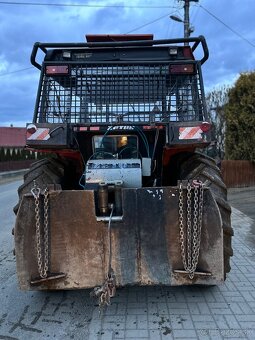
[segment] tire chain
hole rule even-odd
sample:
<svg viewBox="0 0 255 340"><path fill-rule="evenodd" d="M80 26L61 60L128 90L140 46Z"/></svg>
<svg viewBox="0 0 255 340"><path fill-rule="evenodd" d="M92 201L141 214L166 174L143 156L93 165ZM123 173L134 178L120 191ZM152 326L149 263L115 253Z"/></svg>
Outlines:
<svg viewBox="0 0 255 340"><path fill-rule="evenodd" d="M183 185L180 181L179 190L179 227L180 245L182 261L185 270L188 274L190 279L194 279L194 274L197 267L200 250L201 236L202 223L203 209L203 192L204 190L203 183L199 181L193 181L192 184L188 180L187 189L187 206L186 229L186 234L185 236L184 215L184 206ZM194 203L193 210L193 222L192 219L192 211L191 207L192 203L192 190L193 192L193 199Z"/></svg>
<svg viewBox="0 0 255 340"><path fill-rule="evenodd" d="M38 270L39 274L41 278L47 278L49 267L49 243L48 239L49 235L49 227L48 229L49 221L48 217L49 201L49 192L47 186L43 193L43 205L44 205L43 209L44 213L43 220L44 220L43 227L43 247L42 244L40 216L40 201L41 189L37 185L34 180L34 186L31 190L32 195L33 193L35 204L35 219L36 241L36 250Z"/></svg>

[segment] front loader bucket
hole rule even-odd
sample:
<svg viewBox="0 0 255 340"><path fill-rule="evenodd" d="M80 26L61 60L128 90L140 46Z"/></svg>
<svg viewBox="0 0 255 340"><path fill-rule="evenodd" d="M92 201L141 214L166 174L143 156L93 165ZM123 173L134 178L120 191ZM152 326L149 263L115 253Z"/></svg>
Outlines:
<svg viewBox="0 0 255 340"><path fill-rule="evenodd" d="M221 217L216 203L209 189L204 188L203 214L199 262L193 279L184 271L180 248L179 214L178 210L179 202L179 195L177 187L122 189L122 217L113 219L112 224L112 267L116 277L117 286L134 285L175 285L192 284L215 285L224 281L223 264L223 237ZM106 279L108 267L109 253L108 223L97 219L95 206L96 196L93 190L75 191L50 191L49 198L49 237L50 273L62 273L54 278L39 281L38 285L33 283L38 277L37 253L35 225L35 204L34 197L30 194L24 195L18 212L15 230L15 244L18 278L21 289L75 289L95 287L101 285Z"/></svg>

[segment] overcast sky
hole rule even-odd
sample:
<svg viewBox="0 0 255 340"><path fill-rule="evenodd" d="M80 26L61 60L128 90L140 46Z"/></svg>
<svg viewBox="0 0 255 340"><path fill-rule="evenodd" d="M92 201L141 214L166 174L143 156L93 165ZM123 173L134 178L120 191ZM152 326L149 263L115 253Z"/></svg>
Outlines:
<svg viewBox="0 0 255 340"><path fill-rule="evenodd" d="M173 0L105 0L100 1L92 0L32 0L16 1L20 3L24 2L56 4L77 4L88 5L87 7L71 6L48 6L11 5L0 3L0 126L8 126L12 124L16 126L23 126L32 120L35 99L39 75L39 71L30 65L30 54L34 42L84 42L87 33L147 33L153 33L155 39L183 37L183 25L168 18L171 14L183 17L183 1ZM255 23L254 19L255 7L255 0L201 0L197 3L191 2L190 15L191 23L195 28L194 36L202 35L206 37L210 52L210 58L203 67L204 82L207 91L215 87L225 84L232 84L237 78L240 72L251 71L255 70Z"/></svg>

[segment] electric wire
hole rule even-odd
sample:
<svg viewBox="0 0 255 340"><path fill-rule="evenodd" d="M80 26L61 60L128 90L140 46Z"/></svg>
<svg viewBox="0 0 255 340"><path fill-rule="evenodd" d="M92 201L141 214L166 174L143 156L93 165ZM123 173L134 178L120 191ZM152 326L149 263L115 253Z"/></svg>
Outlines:
<svg viewBox="0 0 255 340"><path fill-rule="evenodd" d="M210 11L200 4L198 5L197 6L201 8L216 20L226 27L228 29L233 33L246 42L251 46L255 48L255 44L254 44L249 40L242 35L237 31L235 30L214 14Z"/></svg>
<svg viewBox="0 0 255 340"><path fill-rule="evenodd" d="M7 76L11 74L13 74L29 70L34 69L34 67L28 67L26 68L20 69L4 73L0 74L0 77Z"/></svg>
<svg viewBox="0 0 255 340"><path fill-rule="evenodd" d="M33 2L27 2L7 1L0 1L0 4L5 5L12 5L33 6L41 6L62 7L75 7L96 8L130 8L135 9L133 8L142 9L158 9L173 8L177 8L172 6L166 5L132 5L117 5L97 4L87 4L67 3L53 3Z"/></svg>
<svg viewBox="0 0 255 340"><path fill-rule="evenodd" d="M173 14L177 12L178 11L174 11L174 12L169 13L159 17L160 18L157 18L140 26L137 27L123 34L129 34L134 32L149 25L154 23L166 17L168 17Z"/></svg>
<svg viewBox="0 0 255 340"><path fill-rule="evenodd" d="M191 8L190 22L193 23L194 23L197 17L199 11L199 7L197 6Z"/></svg>
<svg viewBox="0 0 255 340"><path fill-rule="evenodd" d="M139 134L141 138L142 139L145 146L146 152L147 152L147 156L150 157L149 152L149 144L146 136L143 131L139 128L135 126L134 125L135 132L136 130Z"/></svg>
<svg viewBox="0 0 255 340"><path fill-rule="evenodd" d="M155 156L155 153L156 149L159 136L159 129L157 128L155 136L154 145L152 154L151 158L153 163L153 161Z"/></svg>
<svg viewBox="0 0 255 340"><path fill-rule="evenodd" d="M59 6L80 7L99 7L97 8L106 7L123 7L123 6L111 5L97 5L75 4L58 4L50 3L52 4L44 3L14 2L12 2L0 1L0 4L15 5L37 5ZM226 27L228 29L233 33L253 47L255 47L253 43L238 32L232 28L222 20L210 11L200 4L195 6L201 8L216 20ZM125 33L126 34L128 34L138 30L158 21L172 14L176 13L176 11L172 13L169 13L144 24L144 25L139 26ZM0 77L6 76L17 73L32 69L34 68L33 67L29 67L25 68L0 74ZM134 6L125 6L124 7L128 8L132 7L137 8L144 8L144 7ZM157 7L160 8L169 8L169 6L164 6L162 7ZM153 7L146 7L147 8L155 8ZM170 7L173 8L177 8L175 7Z"/></svg>
<svg viewBox="0 0 255 340"><path fill-rule="evenodd" d="M165 15L159 17L151 21L146 23L143 25L137 27L123 34L129 34L147 26L158 21L175 13L177 12L175 11L170 13L169 13ZM16 73L25 71L31 69L35 69L32 67L27 67L29 68L25 68L13 71L0 74L0 77L5 76L7 76L11 74L15 74ZM4 3L0 1L0 4Z"/></svg>

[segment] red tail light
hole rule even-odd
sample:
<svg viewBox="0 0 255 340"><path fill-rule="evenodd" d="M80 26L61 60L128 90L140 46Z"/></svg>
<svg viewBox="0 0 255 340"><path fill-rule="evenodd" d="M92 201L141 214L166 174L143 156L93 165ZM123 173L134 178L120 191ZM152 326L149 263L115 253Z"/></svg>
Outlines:
<svg viewBox="0 0 255 340"><path fill-rule="evenodd" d="M56 66L46 66L46 75L68 75L69 73L69 67L66 65L58 65Z"/></svg>
<svg viewBox="0 0 255 340"><path fill-rule="evenodd" d="M200 129L204 132L208 132L211 128L211 124L208 122L204 122L200 125Z"/></svg>
<svg viewBox="0 0 255 340"><path fill-rule="evenodd" d="M170 73L175 74L193 74L195 70L193 64L177 64L173 65L170 65L169 69Z"/></svg>

